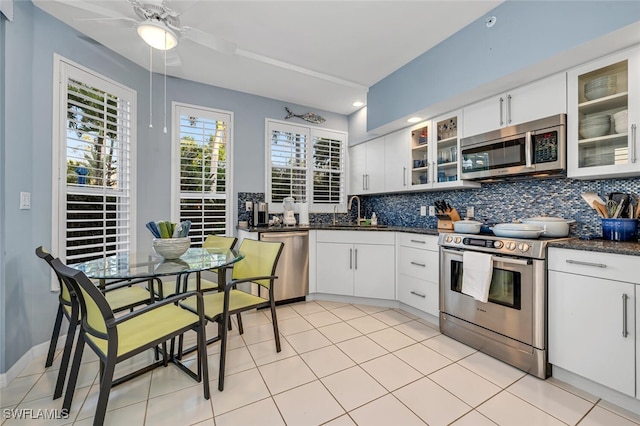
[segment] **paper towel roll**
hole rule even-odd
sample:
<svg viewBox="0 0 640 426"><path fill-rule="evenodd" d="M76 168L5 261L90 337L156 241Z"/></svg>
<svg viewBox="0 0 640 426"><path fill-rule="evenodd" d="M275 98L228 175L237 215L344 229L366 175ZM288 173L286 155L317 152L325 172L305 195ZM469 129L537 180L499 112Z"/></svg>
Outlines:
<svg viewBox="0 0 640 426"><path fill-rule="evenodd" d="M299 219L298 221L299 225L309 225L309 206L307 202L303 202L305 203L299 203Z"/></svg>

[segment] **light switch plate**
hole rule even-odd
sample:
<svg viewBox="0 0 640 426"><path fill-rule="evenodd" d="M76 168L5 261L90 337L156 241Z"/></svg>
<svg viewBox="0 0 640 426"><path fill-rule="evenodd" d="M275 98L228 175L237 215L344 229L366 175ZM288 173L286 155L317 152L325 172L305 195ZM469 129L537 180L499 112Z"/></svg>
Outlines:
<svg viewBox="0 0 640 426"><path fill-rule="evenodd" d="M420 215L422 216L426 216L427 213L426 206L421 206L420 209Z"/></svg>
<svg viewBox="0 0 640 426"><path fill-rule="evenodd" d="M20 209L30 209L31 205L31 196L30 192L20 192Z"/></svg>
<svg viewBox="0 0 640 426"><path fill-rule="evenodd" d="M246 211L251 211L252 209L252 203L251 201L247 201L245 207Z"/></svg>
<svg viewBox="0 0 640 426"><path fill-rule="evenodd" d="M475 210L473 206L468 206L466 210L466 217L469 218L475 217Z"/></svg>
<svg viewBox="0 0 640 426"><path fill-rule="evenodd" d="M433 217L434 215L435 217L435 206L429 206L429 216Z"/></svg>

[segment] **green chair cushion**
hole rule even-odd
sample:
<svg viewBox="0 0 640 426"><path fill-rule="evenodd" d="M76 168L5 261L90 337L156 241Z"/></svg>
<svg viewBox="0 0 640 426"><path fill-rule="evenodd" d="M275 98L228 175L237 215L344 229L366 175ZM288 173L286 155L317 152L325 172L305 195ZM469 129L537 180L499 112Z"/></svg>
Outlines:
<svg viewBox="0 0 640 426"><path fill-rule="evenodd" d="M148 290L138 286L133 286L129 287L125 287L105 292L105 298L113 311L117 311L126 306L142 304L150 299L150 294Z"/></svg>
<svg viewBox="0 0 640 426"><path fill-rule="evenodd" d="M118 347L117 356L119 357L156 340L175 331L198 323L199 319L195 314L172 304L168 304L152 310L117 325L118 337ZM87 338L93 342L99 349L102 353L106 355L108 346L107 340L98 338L87 334ZM192 296L193 301L195 306L196 300Z"/></svg>
<svg viewBox="0 0 640 426"><path fill-rule="evenodd" d="M229 297L229 309L231 313L238 310L247 310L262 304L270 302L269 300L238 290L231 290ZM203 296L205 317L211 321L223 313L224 293L211 293ZM196 300L189 299L180 303L180 305L194 312L196 311Z"/></svg>
<svg viewBox="0 0 640 426"><path fill-rule="evenodd" d="M175 281L171 282L163 282L162 286L163 296L165 298L171 296L175 294ZM209 291L218 289L218 283L202 278L201 279L201 292ZM189 278L187 286L187 291L196 291L197 287L196 280L196 276ZM156 289L156 294L160 295L159 294Z"/></svg>

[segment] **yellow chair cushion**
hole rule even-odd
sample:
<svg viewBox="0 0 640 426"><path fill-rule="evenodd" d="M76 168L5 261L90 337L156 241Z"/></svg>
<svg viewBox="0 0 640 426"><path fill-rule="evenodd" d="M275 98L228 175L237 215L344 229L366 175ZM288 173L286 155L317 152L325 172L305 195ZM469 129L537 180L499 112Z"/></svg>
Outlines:
<svg viewBox="0 0 640 426"><path fill-rule="evenodd" d="M145 301L149 301L150 297L150 292L142 287L136 286L132 286L130 287L125 287L105 292L105 298L113 311L117 311L123 307L135 304L140 304Z"/></svg>
<svg viewBox="0 0 640 426"><path fill-rule="evenodd" d="M269 300L238 290L231 290L229 298L229 310L231 312L245 308L250 308L270 301ZM205 317L212 320L223 312L224 293L220 292L221 293L211 293L203 296ZM192 311L196 312L196 300L189 299L181 303L182 306Z"/></svg>
<svg viewBox="0 0 640 426"><path fill-rule="evenodd" d="M117 325L118 337L118 347L117 356L119 357L171 333L179 329L196 324L199 320L198 316L193 313L172 304L168 304L152 310ZM105 356L108 348L107 340L98 338L87 334L86 337L95 344ZM196 302L195 298L188 299L189 300L193 299L194 306Z"/></svg>
<svg viewBox="0 0 640 426"><path fill-rule="evenodd" d="M171 296L175 294L175 281L171 282L163 282L162 286L164 298ZM201 279L201 291L208 291L218 289L218 283L202 278ZM187 291L196 291L196 276L189 278L187 286ZM156 291L157 295L159 293Z"/></svg>

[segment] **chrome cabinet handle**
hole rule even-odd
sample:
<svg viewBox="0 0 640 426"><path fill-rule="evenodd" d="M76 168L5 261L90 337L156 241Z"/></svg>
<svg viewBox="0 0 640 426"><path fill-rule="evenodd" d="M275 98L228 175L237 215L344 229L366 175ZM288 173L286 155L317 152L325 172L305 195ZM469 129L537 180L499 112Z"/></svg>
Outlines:
<svg viewBox="0 0 640 426"><path fill-rule="evenodd" d="M499 106L500 122L500 126L502 126L504 125L503 112L503 108L504 100L501 96L499 99Z"/></svg>
<svg viewBox="0 0 640 426"><path fill-rule="evenodd" d="M366 189L365 178L366 175L364 173L362 176L362 190L364 191Z"/></svg>
<svg viewBox="0 0 640 426"><path fill-rule="evenodd" d="M438 182L437 181L437 162L434 161L433 164L433 171L432 175L433 175L432 183Z"/></svg>
<svg viewBox="0 0 640 426"><path fill-rule="evenodd" d="M426 267L426 264L419 263L414 261L411 261L410 264L417 266Z"/></svg>
<svg viewBox="0 0 640 426"><path fill-rule="evenodd" d="M627 320L627 303L628 295L623 293L622 295L623 311L622 309L623 314L622 335L625 339L628 335Z"/></svg>
<svg viewBox="0 0 640 426"><path fill-rule="evenodd" d="M607 266L606 264L594 263L590 262L586 262L568 259L567 258L566 263L587 266L592 266L602 268L606 268Z"/></svg>
<svg viewBox="0 0 640 426"><path fill-rule="evenodd" d="M407 184L407 166L403 167L403 186L406 186Z"/></svg>
<svg viewBox="0 0 640 426"><path fill-rule="evenodd" d="M415 291L411 291L410 293L417 296L422 298L426 298L426 295L421 293L419 293Z"/></svg>
<svg viewBox="0 0 640 426"><path fill-rule="evenodd" d="M357 270L357 249L355 249L354 252L354 260L355 258L354 265L355 267L353 268Z"/></svg>
<svg viewBox="0 0 640 426"><path fill-rule="evenodd" d="M414 243L426 244L426 241L421 240L417 240L411 239L410 241Z"/></svg>
<svg viewBox="0 0 640 426"><path fill-rule="evenodd" d="M350 249L350 256L349 254L350 265L349 269L353 269L353 249Z"/></svg>
<svg viewBox="0 0 640 426"><path fill-rule="evenodd" d="M507 109L506 113L507 119L507 124L509 124L512 122L511 115L511 99L512 99L511 95L508 95L507 98Z"/></svg>
<svg viewBox="0 0 640 426"><path fill-rule="evenodd" d="M636 132L637 128L636 124L632 124L631 129L632 136L631 139L631 162L634 163L636 162Z"/></svg>

